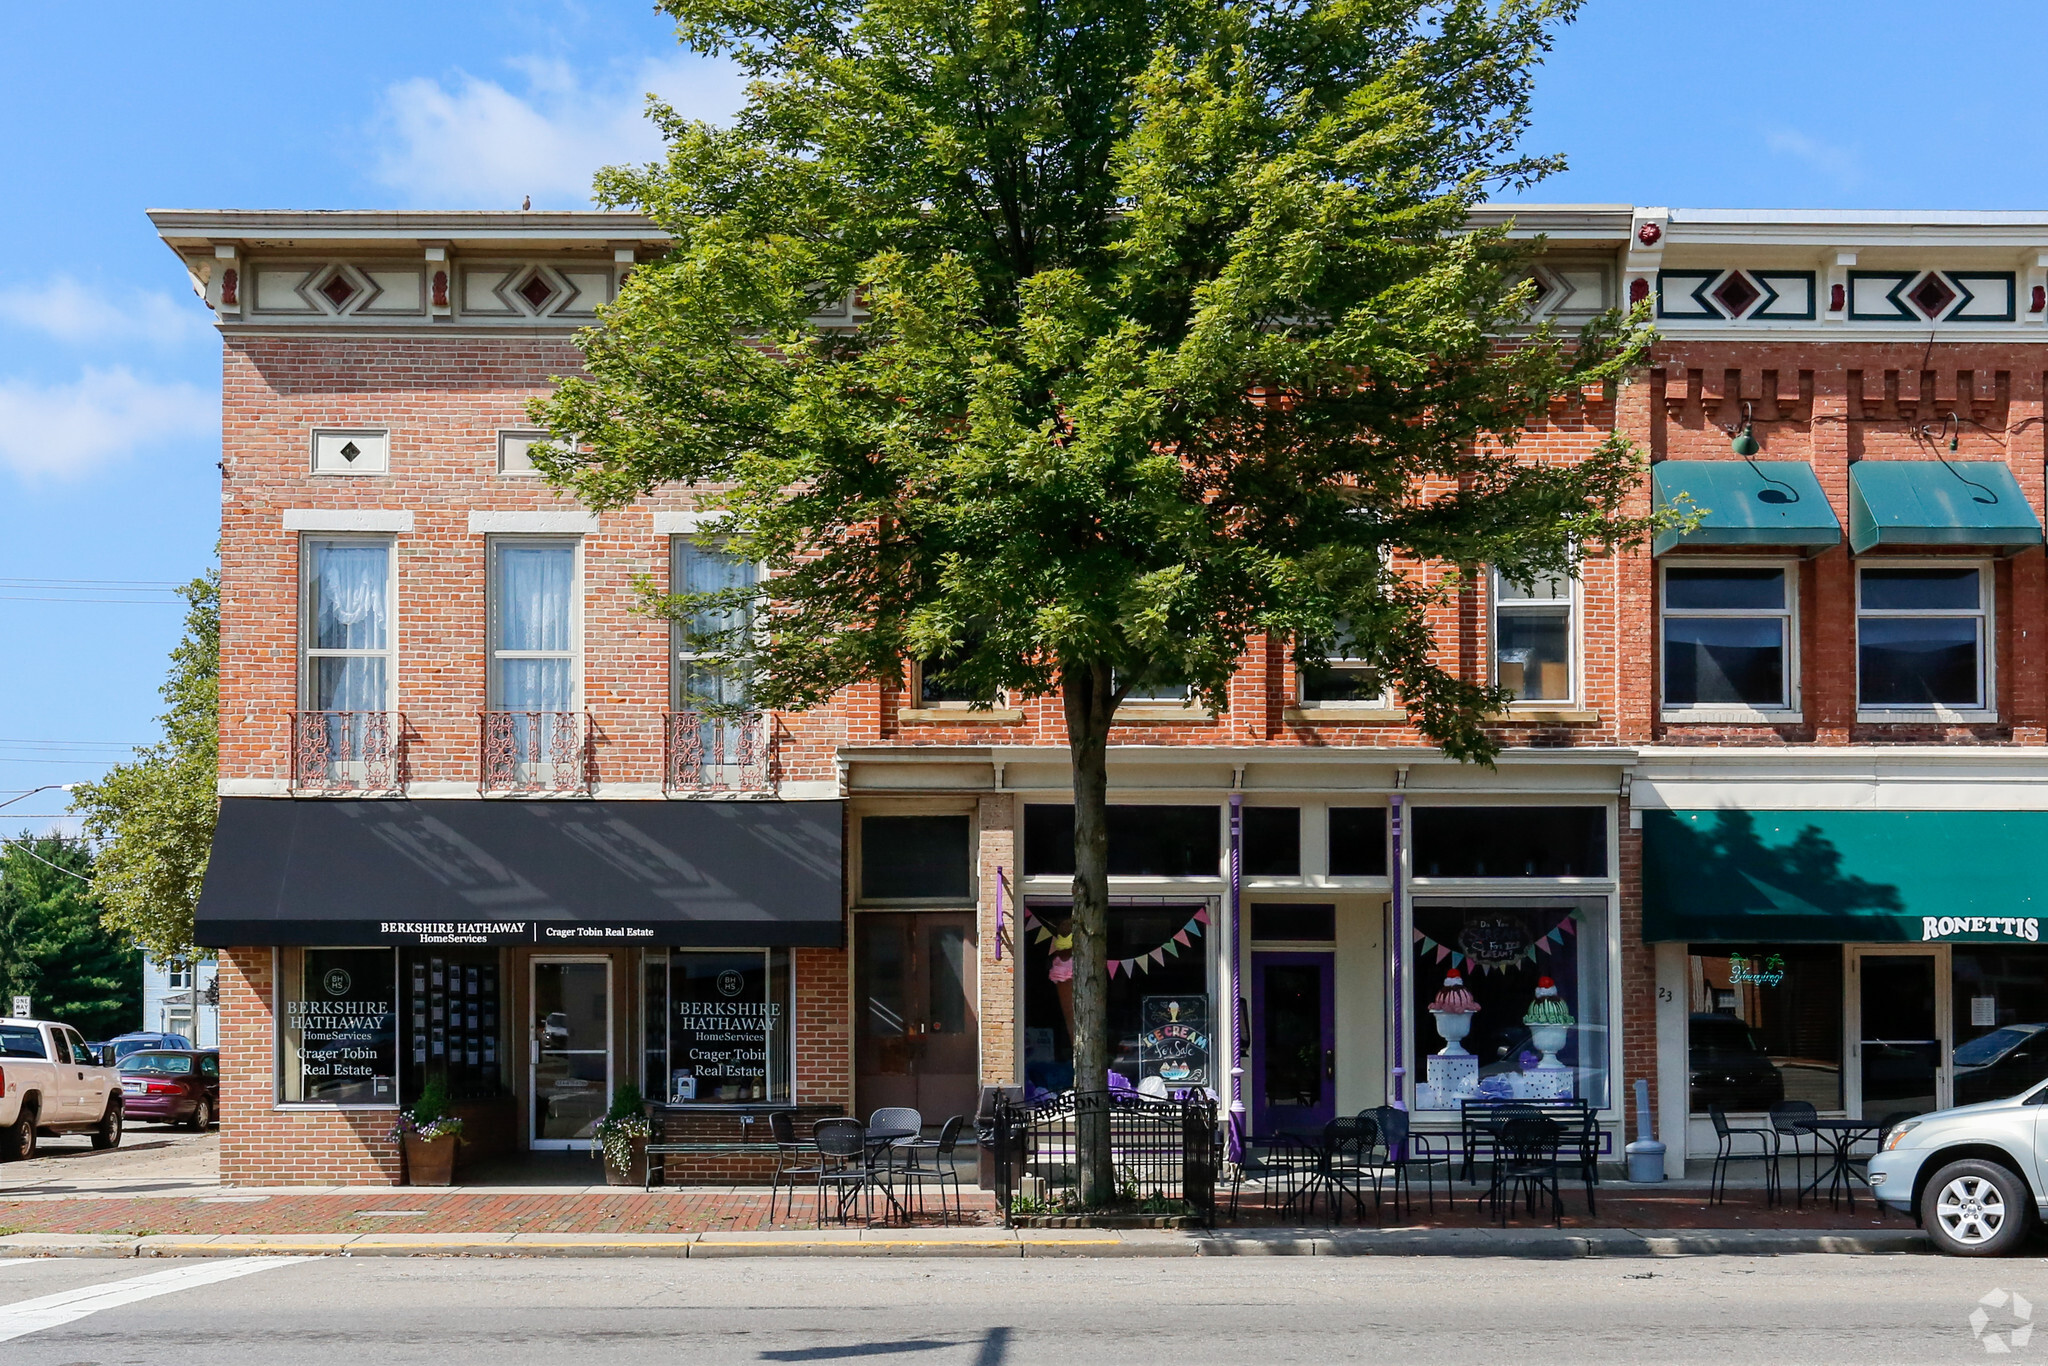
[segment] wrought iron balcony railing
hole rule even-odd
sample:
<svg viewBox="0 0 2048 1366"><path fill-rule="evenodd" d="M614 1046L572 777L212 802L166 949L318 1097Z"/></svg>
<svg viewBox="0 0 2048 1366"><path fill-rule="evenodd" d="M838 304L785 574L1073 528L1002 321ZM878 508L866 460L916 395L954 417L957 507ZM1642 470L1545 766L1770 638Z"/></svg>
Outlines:
<svg viewBox="0 0 2048 1366"><path fill-rule="evenodd" d="M667 713L665 720L664 788L670 792L761 792L769 789L772 744L769 719L758 711L729 716L694 710Z"/></svg>
<svg viewBox="0 0 2048 1366"><path fill-rule="evenodd" d="M395 793L403 786L403 719L398 713L377 711L300 711L293 714L291 758L291 785L295 792L316 794Z"/></svg>
<svg viewBox="0 0 2048 1366"><path fill-rule="evenodd" d="M587 713L563 711L489 711L481 714L480 790L486 794L587 794L590 790L590 729Z"/></svg>

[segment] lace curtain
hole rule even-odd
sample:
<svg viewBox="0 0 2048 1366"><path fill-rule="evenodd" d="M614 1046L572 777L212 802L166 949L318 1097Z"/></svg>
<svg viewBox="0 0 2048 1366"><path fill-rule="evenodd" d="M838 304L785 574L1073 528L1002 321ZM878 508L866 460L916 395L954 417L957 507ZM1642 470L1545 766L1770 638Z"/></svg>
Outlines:
<svg viewBox="0 0 2048 1366"><path fill-rule="evenodd" d="M496 552L495 612L499 707L506 710L569 711L573 703L573 599L575 551L571 544L501 545ZM529 657L504 657L515 652Z"/></svg>
<svg viewBox="0 0 2048 1366"><path fill-rule="evenodd" d="M387 707L387 658L381 653L330 654L326 651L381 652L388 649L388 619L390 550L389 546L316 544L313 583L315 606L312 627L313 657L309 660L310 686L315 710L341 712L381 711Z"/></svg>

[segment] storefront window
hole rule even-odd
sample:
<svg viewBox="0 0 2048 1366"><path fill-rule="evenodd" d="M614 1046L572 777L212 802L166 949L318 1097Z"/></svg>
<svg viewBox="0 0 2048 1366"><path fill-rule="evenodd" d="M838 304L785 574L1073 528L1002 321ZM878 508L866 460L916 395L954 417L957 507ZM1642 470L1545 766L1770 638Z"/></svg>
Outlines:
<svg viewBox="0 0 2048 1366"><path fill-rule="evenodd" d="M1247 807L1242 810L1242 871L1246 876L1292 878L1301 876L1301 813L1299 807Z"/></svg>
<svg viewBox="0 0 2048 1366"><path fill-rule="evenodd" d="M1109 873L1116 876L1215 877L1220 875L1222 824L1217 806L1113 804L1106 808ZM1076 867L1072 805L1034 803L1025 806L1025 875L1071 875Z"/></svg>
<svg viewBox="0 0 2048 1366"><path fill-rule="evenodd" d="M1542 907L1468 905L1415 907L1412 980L1417 1110L1456 1110L1465 1098L1514 1099L1584 1098L1600 1109L1609 1106L1610 1012L1608 962L1608 913L1604 899ZM1463 981L1446 986L1454 971Z"/></svg>
<svg viewBox="0 0 2048 1366"><path fill-rule="evenodd" d="M1605 807L1489 807L1425 806L1410 808L1414 872L1417 877L1447 878L1604 877L1609 872L1606 843L1607 811Z"/></svg>
<svg viewBox="0 0 2048 1366"><path fill-rule="evenodd" d="M665 1055L650 1041L645 1091L675 1104L788 1102L792 1093L792 977L788 950L649 950L644 964L649 1019L655 1018L657 996L667 1021Z"/></svg>
<svg viewBox="0 0 2048 1366"><path fill-rule="evenodd" d="M1842 949L1833 945L1693 945L1688 959L1690 1111L1701 1116L1714 1104L1729 1112L1761 1112L1781 1100L1806 1101L1823 1112L1842 1109L1843 1009Z"/></svg>
<svg viewBox="0 0 2048 1366"><path fill-rule="evenodd" d="M1962 1105L2011 1097L2048 1078L2048 949L1957 944L1952 952L1954 1065L1952 1070L1953 1104Z"/></svg>
<svg viewBox="0 0 2048 1366"><path fill-rule="evenodd" d="M510 1078L503 1030L501 953L498 949L424 948L403 950L399 969L406 1026L402 1076L404 1100L416 1099L430 1078L442 1077L452 1097L460 1099L500 1096L508 1091Z"/></svg>
<svg viewBox="0 0 2048 1366"><path fill-rule="evenodd" d="M387 948L290 948L282 950L280 1006L280 1099L285 1103L382 1106L398 1102L397 951Z"/></svg>
<svg viewBox="0 0 2048 1366"><path fill-rule="evenodd" d="M1209 1040L1211 1021L1207 944L1209 914L1205 904L1112 905L1108 911L1108 955L1112 968L1108 991L1108 1019L1112 1072L1134 1087L1153 1074L1172 1088L1214 1087ZM1025 984L1025 1077L1028 1092L1060 1093L1074 1086L1070 907L1059 902L1028 905L1022 934Z"/></svg>

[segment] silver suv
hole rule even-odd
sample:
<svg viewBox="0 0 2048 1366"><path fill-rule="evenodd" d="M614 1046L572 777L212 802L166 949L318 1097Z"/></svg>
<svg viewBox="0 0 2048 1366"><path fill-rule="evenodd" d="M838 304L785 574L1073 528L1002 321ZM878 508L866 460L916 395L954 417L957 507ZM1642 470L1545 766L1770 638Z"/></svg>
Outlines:
<svg viewBox="0 0 2048 1366"><path fill-rule="evenodd" d="M1874 1195L1885 1206L1914 1216L1939 1251L1961 1256L1993 1256L2016 1252L2038 1220L2048 1214L2048 1081L2043 1082L2016 1096L1927 1114L1896 1124L1885 1133L1867 1171Z"/></svg>

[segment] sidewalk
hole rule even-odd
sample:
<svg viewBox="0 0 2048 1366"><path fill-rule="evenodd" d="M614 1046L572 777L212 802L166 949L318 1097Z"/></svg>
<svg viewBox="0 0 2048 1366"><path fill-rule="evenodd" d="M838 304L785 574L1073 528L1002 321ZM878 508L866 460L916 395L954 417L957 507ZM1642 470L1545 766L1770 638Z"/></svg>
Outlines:
<svg viewBox="0 0 2048 1366"><path fill-rule="evenodd" d="M1896 1252L1925 1250L1925 1239L1908 1221L1860 1199L1855 1209L1765 1207L1760 1188L1732 1189L1725 1205L1708 1205L1704 1183L1600 1187L1598 1216L1587 1214L1582 1190L1569 1190L1563 1229L1517 1211L1506 1230L1487 1219L1463 1186L1452 1204L1439 1193L1434 1215L1422 1200L1404 1217L1389 1208L1383 1224L1283 1227L1256 1205L1216 1230L1045 1228L1004 1230L989 1193L966 1189L964 1224L942 1228L934 1216L905 1227L815 1229L812 1201L800 1193L793 1216L780 1204L771 1218L765 1187L691 1187L643 1191L605 1187L484 1188L342 1187L231 1188L196 1182L74 1181L0 1187L0 1255L189 1256L287 1252L335 1255L882 1255L1073 1256L1308 1255L1662 1256L1707 1253Z"/></svg>

